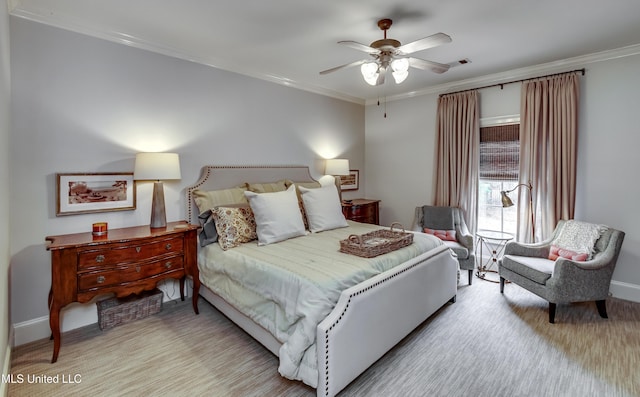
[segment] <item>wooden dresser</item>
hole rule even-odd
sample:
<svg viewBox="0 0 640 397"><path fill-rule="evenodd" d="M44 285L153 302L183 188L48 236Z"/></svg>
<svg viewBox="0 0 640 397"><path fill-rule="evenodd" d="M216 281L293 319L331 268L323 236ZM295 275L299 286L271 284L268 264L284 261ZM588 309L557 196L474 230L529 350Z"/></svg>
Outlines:
<svg viewBox="0 0 640 397"><path fill-rule="evenodd" d="M197 302L200 284L197 263L197 226L189 225L185 222L171 222L164 228L153 228L142 226L109 230L105 236L94 236L92 232L45 237L49 243L47 248L51 253L51 264L52 282L49 297L50 324L54 346L52 363L57 361L61 341L60 328L60 309L73 302L85 303L99 295L112 293L119 298L154 289L158 281L170 278L179 279L181 299L184 300L184 283L186 275L193 278L193 296L192 303L194 311L198 315Z"/></svg>
<svg viewBox="0 0 640 397"><path fill-rule="evenodd" d="M379 204L380 200L374 200L361 198L359 199L354 199L349 203L343 201L342 206L342 211L346 219L358 222L374 224L379 225Z"/></svg>

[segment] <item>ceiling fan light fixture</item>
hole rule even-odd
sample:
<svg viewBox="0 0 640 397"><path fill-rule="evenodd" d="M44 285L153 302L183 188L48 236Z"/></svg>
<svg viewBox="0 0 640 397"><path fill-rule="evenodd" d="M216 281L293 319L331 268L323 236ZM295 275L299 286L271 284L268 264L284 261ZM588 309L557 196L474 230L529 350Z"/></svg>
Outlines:
<svg viewBox="0 0 640 397"><path fill-rule="evenodd" d="M361 65L361 72L364 79L368 84L373 86L377 85L377 82L379 74L379 65L374 62L368 62Z"/></svg>
<svg viewBox="0 0 640 397"><path fill-rule="evenodd" d="M399 84L406 80L407 76L408 78L409 60L406 58L398 58L391 61L391 66L393 71L392 74L396 83Z"/></svg>
<svg viewBox="0 0 640 397"><path fill-rule="evenodd" d="M417 58L410 57L409 54L435 47L452 42L451 37L443 33L437 33L403 45L400 41L387 37L387 32L393 23L391 19L386 18L378 21L378 26L384 33L384 38L373 42L368 46L355 41L347 40L339 41L338 43L366 53L373 58L373 62L370 58L349 63L319 72L322 76L339 70L360 65L362 75L366 83L373 86L378 86L384 84L386 74L390 67L396 84L400 84L407 79L410 67L431 71L437 73L444 73L454 65L442 64ZM460 64L467 63L464 59Z"/></svg>
<svg viewBox="0 0 640 397"><path fill-rule="evenodd" d="M409 67L409 62L408 58L396 58L391 62L391 66L394 72L404 72L408 71Z"/></svg>
<svg viewBox="0 0 640 397"><path fill-rule="evenodd" d="M406 80L406 79L408 76L408 71L393 71L392 74L397 85L398 84L399 84Z"/></svg>

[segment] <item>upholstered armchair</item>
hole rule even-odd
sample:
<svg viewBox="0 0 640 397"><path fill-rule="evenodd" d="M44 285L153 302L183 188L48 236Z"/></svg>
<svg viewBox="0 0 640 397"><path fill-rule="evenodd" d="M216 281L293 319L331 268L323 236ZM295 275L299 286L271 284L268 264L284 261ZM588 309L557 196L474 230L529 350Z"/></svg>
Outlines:
<svg viewBox="0 0 640 397"><path fill-rule="evenodd" d="M421 206L415 208L415 213L412 228L413 231L430 233L440 237L443 241L457 256L461 269L468 270L468 282L471 286L473 277L473 271L475 267L474 242L473 234L471 235L464 220L463 214L461 209L457 207L435 206Z"/></svg>
<svg viewBox="0 0 640 397"><path fill-rule="evenodd" d="M597 225L585 224L595 227L596 232L589 234L578 228L580 222L560 220L551 237L542 242L534 244L525 244L510 242L506 245L502 259L498 262L500 279L500 292L504 293L505 280L512 282L537 295L549 302L549 323L555 323L556 304L574 302L595 301L599 313L602 318L607 318L606 303L611 279L625 234L624 232L604 227L598 230ZM573 239L586 239L585 246L594 245L591 255L569 250L562 247L561 243Z"/></svg>

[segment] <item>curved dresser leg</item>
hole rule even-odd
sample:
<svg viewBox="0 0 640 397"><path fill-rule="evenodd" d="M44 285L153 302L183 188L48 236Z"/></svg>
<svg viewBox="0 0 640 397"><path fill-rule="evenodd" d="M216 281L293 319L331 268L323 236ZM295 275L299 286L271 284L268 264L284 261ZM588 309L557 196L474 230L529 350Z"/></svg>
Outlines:
<svg viewBox="0 0 640 397"><path fill-rule="evenodd" d="M61 343L60 324L59 322L60 318L60 310L61 308L53 303L50 309L50 326L52 334L52 338L54 342L54 349L52 358L51 363L55 363L57 360L60 348Z"/></svg>

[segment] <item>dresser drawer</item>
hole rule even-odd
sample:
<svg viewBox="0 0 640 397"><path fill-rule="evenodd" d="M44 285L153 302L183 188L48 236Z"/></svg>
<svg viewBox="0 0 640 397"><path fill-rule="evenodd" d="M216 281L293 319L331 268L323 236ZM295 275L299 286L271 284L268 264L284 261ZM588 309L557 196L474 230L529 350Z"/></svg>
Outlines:
<svg viewBox="0 0 640 397"><path fill-rule="evenodd" d="M343 213L346 219L362 223L379 224L379 200L359 199L355 199L350 202L343 204Z"/></svg>
<svg viewBox="0 0 640 397"><path fill-rule="evenodd" d="M108 287L124 283L130 283L162 274L173 272L183 272L183 256L174 256L145 263L135 263L106 270L82 273L78 274L78 288L80 292Z"/></svg>
<svg viewBox="0 0 640 397"><path fill-rule="evenodd" d="M115 244L108 247L102 247L90 250L84 250L79 253L78 262L78 270L88 269L126 263L134 260L139 261L149 259L161 255L172 253L181 253L183 250L183 237L174 237L162 240L144 241L138 241L134 243L126 242L128 243Z"/></svg>
<svg viewBox="0 0 640 397"><path fill-rule="evenodd" d="M373 217L375 213L375 207L371 205L367 206L358 206L352 207L351 214L352 218L368 218L366 219Z"/></svg>

